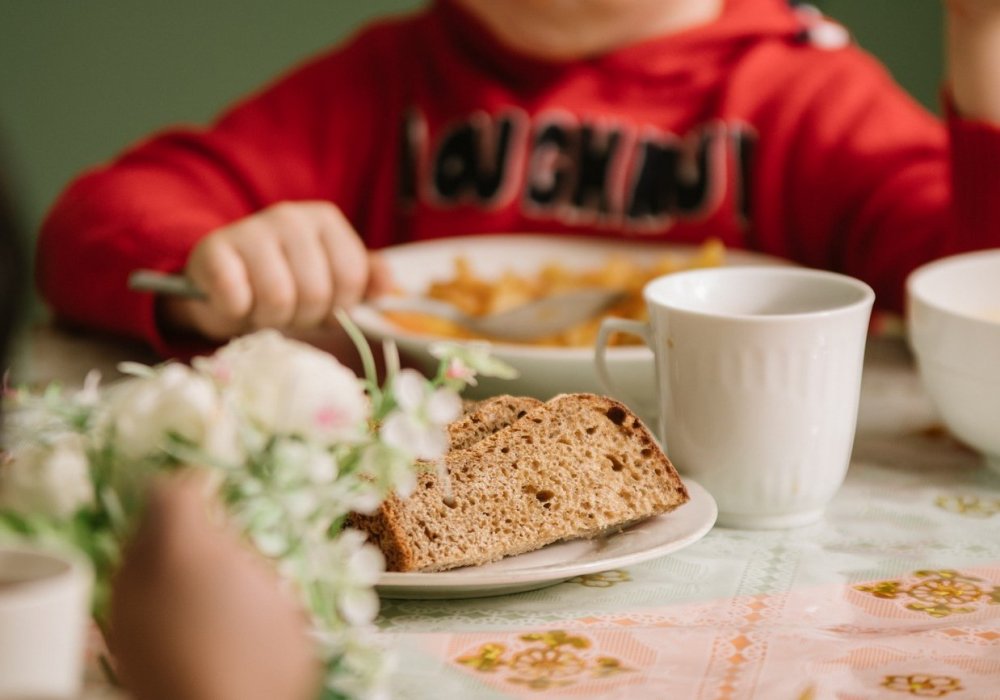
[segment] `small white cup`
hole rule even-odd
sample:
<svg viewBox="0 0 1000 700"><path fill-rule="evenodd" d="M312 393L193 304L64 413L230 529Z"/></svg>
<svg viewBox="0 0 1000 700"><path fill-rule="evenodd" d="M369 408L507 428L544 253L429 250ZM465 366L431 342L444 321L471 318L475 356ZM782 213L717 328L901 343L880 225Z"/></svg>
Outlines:
<svg viewBox="0 0 1000 700"><path fill-rule="evenodd" d="M650 321L644 322L607 318L601 325L595 348L596 373L606 391L628 401L609 373L604 355L611 332L639 335L654 352L658 394L658 429L666 451L679 470L705 486L718 502L720 525L743 528L787 528L816 522L843 482L850 459L856 426L864 351L874 292L864 282L839 274L812 269L774 266L714 268L673 273L650 281L643 290Z"/></svg>
<svg viewBox="0 0 1000 700"><path fill-rule="evenodd" d="M87 564L70 556L34 549L0 547L0 699L38 699L53 700L78 697L80 693L92 581L91 570Z"/></svg>

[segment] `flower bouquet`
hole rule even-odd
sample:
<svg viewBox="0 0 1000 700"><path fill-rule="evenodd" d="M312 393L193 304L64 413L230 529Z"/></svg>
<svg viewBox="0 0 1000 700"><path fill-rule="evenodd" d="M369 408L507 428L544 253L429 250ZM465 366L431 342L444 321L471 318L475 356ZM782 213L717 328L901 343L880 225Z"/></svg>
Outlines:
<svg viewBox="0 0 1000 700"><path fill-rule="evenodd" d="M87 555L95 571L94 615L100 625L108 610L109 582L142 509L146 481L152 474L193 464L210 468L229 515L261 554L273 561L282 578L292 583L311 619L326 667L324 698L363 697L378 693L388 659L369 637L379 606L374 586L385 565L380 552L361 533L342 527L349 512L372 513L392 490L404 496L413 489L419 464L431 464L447 450L446 425L461 413L460 392L479 375L510 377L514 371L476 347L441 344L432 349L441 362L437 375L429 380L413 370L400 368L394 345L385 345L385 381L380 386L368 342L345 316L339 317L361 354L365 377L361 379L327 353L268 330L243 337L188 365L172 362L153 367L131 364L121 366L129 378L102 389L97 376L89 376L81 390L70 393L51 386L39 396L23 390L7 392L12 409L4 434L7 449L0 457L0 538L19 537L71 545Z"/></svg>

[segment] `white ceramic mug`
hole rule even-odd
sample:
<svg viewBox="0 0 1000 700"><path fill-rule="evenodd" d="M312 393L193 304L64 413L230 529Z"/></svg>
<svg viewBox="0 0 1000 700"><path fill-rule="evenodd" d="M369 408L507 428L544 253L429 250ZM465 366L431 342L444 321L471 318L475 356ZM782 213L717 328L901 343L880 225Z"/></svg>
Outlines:
<svg viewBox="0 0 1000 700"><path fill-rule="evenodd" d="M800 267L716 267L675 273L652 280L643 288L649 319L648 323L608 317L601 325L595 349L596 370L605 390L627 401L608 370L604 355L610 335L616 332L638 335L654 352L658 390L658 430L667 453L682 474L689 475L707 488L719 504L719 525L748 528L784 528L816 522L843 482L850 459L856 425L864 351L874 292L864 282L839 274Z"/></svg>
<svg viewBox="0 0 1000 700"><path fill-rule="evenodd" d="M86 563L70 556L35 549L2 547L0 551L0 699L37 699L53 700L78 697L81 689L83 663L92 581L91 570Z"/></svg>

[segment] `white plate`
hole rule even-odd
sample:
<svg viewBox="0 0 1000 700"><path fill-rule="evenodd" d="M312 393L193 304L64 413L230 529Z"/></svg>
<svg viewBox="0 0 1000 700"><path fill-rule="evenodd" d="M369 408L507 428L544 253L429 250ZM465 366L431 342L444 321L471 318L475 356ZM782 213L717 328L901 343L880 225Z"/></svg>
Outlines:
<svg viewBox="0 0 1000 700"><path fill-rule="evenodd" d="M531 590L555 584L577 576L629 566L674 552L692 544L706 535L714 525L717 515L717 506L712 496L699 484L689 479L684 479L691 500L673 512L645 520L604 538L577 540L556 543L535 551L478 567L470 567L435 573L384 573L376 586L378 593L385 598L427 599L453 599L491 596Z"/></svg>
<svg viewBox="0 0 1000 700"><path fill-rule="evenodd" d="M406 294L424 294L432 281L451 279L454 275L454 261L457 256L464 256L478 275L487 278L497 277L507 270L530 277L552 261L577 272L602 267L610 256L620 256L639 264L649 265L662 255L670 254L680 261L698 254L699 246L585 238L567 235L481 235L438 239L386 248L381 251L397 286ZM593 349L589 347L549 347L495 343L492 354L516 368L521 375L515 380L480 379L479 385L467 391L468 398L480 398L504 393L533 396L545 400L557 394L579 392L604 393L593 367ZM652 353L644 346L616 346L608 349L607 359L610 372L628 396L619 396L650 423L651 406L655 403L650 389L655 386ZM369 307L356 307L351 316L370 339L392 339L410 362L425 372L434 372L438 363L427 352L428 345L441 338L402 330ZM789 264L777 258L740 250L726 250L726 265ZM638 405L631 398L643 400L647 406Z"/></svg>

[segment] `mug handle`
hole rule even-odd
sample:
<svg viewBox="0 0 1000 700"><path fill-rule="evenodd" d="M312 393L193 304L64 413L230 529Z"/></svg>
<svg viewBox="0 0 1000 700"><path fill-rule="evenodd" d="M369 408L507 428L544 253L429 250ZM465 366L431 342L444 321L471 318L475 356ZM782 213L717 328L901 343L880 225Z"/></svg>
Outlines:
<svg viewBox="0 0 1000 700"><path fill-rule="evenodd" d="M651 350L654 346L652 332L648 323L615 317L607 317L601 322L595 343L595 361L597 377L604 391L619 398L629 405L641 409L648 408L644 403L621 389L616 383L609 372L606 361L606 352L610 335L615 332L623 333L636 336L642 339ZM649 413L656 413L657 409Z"/></svg>

